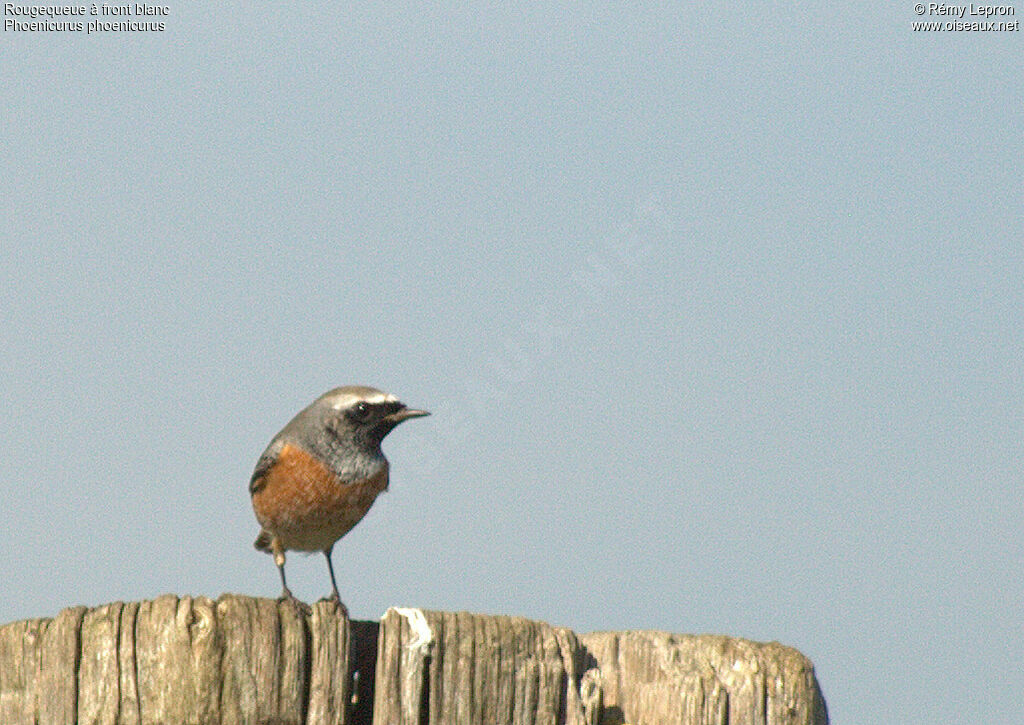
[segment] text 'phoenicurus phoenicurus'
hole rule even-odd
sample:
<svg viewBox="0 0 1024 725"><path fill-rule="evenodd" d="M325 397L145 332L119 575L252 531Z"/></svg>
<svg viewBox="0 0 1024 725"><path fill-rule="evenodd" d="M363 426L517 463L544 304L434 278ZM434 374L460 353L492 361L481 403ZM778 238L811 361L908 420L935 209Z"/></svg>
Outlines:
<svg viewBox="0 0 1024 725"><path fill-rule="evenodd" d="M298 609L304 608L287 587L284 569L286 550L322 551L326 557L332 586L332 598L344 612L330 559L333 545L363 518L379 494L387 489L389 465L381 450L382 440L394 427L407 419L429 415L427 411L408 408L393 395L366 386L345 386L327 392L295 416L272 440L257 462L249 487L255 514L262 528L254 544L256 549L273 554L282 582L282 597Z"/></svg>

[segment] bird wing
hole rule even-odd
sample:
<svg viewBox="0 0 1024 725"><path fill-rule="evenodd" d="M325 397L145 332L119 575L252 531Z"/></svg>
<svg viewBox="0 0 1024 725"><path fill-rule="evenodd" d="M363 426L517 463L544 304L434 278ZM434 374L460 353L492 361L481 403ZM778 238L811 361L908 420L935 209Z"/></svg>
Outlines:
<svg viewBox="0 0 1024 725"><path fill-rule="evenodd" d="M262 489L265 484L265 478L267 474L277 461L282 447L281 442L274 440L263 453L258 460L250 480L249 487L250 495L253 495Z"/></svg>

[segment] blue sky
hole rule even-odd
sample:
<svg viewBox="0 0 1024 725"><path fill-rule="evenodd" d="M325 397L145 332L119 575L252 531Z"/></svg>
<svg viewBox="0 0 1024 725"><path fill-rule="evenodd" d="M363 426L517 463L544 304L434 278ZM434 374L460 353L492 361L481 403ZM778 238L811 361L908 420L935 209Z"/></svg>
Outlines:
<svg viewBox="0 0 1024 725"><path fill-rule="evenodd" d="M4 172L0 177L0 369L4 382L0 527L6 579L0 621L52 615L65 606L177 594L277 596L273 561L250 547L257 530L245 488L255 460L272 435L299 409L328 388L353 382L380 386L435 415L400 427L384 444L392 465L391 490L334 550L340 589L355 618L376 618L390 605L519 614L582 630L641 628L720 633L792 644L813 659L834 723L1012 722L1024 678L1017 661L1024 640L1021 489L1024 431L1021 33L912 33L913 4L871 2L834 8L826 4L586 6L426 8L404 3L351 11L295 2L287 10L240 3L175 3L161 33L4 33L0 45ZM288 583L308 601L329 591L322 559L291 556Z"/></svg>

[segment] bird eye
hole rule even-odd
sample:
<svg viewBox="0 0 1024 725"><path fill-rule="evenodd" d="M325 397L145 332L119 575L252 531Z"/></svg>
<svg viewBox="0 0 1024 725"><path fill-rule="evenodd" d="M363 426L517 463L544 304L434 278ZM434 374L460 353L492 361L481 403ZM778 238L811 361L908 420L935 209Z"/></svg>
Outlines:
<svg viewBox="0 0 1024 725"><path fill-rule="evenodd" d="M364 401L360 401L352 408L352 416L358 420L363 420L368 416L370 409L369 404Z"/></svg>

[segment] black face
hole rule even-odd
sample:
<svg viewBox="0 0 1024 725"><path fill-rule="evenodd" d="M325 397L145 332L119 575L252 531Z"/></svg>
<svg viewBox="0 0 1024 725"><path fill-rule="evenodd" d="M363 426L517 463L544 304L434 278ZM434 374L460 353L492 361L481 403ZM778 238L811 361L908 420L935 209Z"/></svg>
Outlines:
<svg viewBox="0 0 1024 725"><path fill-rule="evenodd" d="M370 403L366 401L358 401L344 411L345 416L356 425L366 425L379 421L385 417L405 408L404 404L396 401L392 402Z"/></svg>
<svg viewBox="0 0 1024 725"><path fill-rule="evenodd" d="M359 401L343 411L343 415L350 426L355 438L379 444L386 435L399 423L404 419L401 415L395 415L407 407L399 401L372 403L365 401Z"/></svg>

